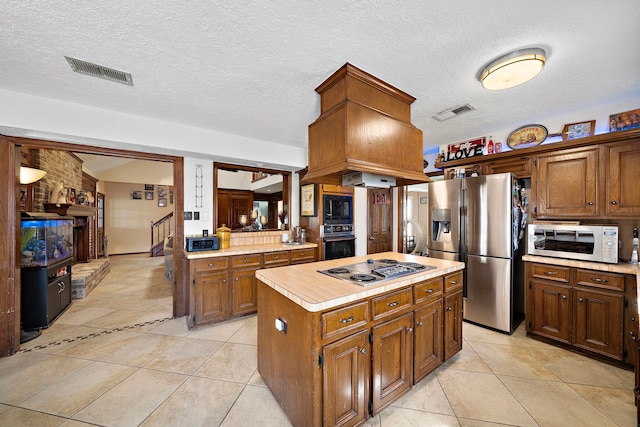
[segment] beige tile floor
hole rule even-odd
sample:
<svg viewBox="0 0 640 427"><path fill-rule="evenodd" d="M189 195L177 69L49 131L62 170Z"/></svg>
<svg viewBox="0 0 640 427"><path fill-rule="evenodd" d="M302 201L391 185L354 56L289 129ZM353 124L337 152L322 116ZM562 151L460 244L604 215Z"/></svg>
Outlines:
<svg viewBox="0 0 640 427"><path fill-rule="evenodd" d="M37 339L23 345L23 350L13 356L0 359L0 426L257 426L265 427L290 425L256 369L256 316L251 316L189 331L184 318L161 321L171 316L172 299L171 289L164 276L164 259L135 256L111 256L111 273L86 299L74 301L70 309ZM527 338L521 326L511 337L465 323L463 327L464 345L461 352L434 372L393 405L367 422L366 427L417 426L636 426L633 396L634 374Z"/></svg>

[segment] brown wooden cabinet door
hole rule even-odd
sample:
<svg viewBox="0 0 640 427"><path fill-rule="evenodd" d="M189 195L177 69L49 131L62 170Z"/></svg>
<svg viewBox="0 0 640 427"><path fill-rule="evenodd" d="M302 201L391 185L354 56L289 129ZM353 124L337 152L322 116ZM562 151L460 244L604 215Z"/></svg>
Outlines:
<svg viewBox="0 0 640 427"><path fill-rule="evenodd" d="M462 291L458 291L444 298L444 360L447 360L462 349L462 330L463 308L463 296Z"/></svg>
<svg viewBox="0 0 640 427"><path fill-rule="evenodd" d="M612 144L604 147L605 151L606 182L605 183L606 198L605 209L606 215L619 216L638 216L640 212L640 192L637 187L640 182L640 141L636 141L618 144Z"/></svg>
<svg viewBox="0 0 640 427"><path fill-rule="evenodd" d="M574 289L575 308L575 346L597 352L614 358L618 360L623 360L623 295L611 293L579 289Z"/></svg>
<svg viewBox="0 0 640 427"><path fill-rule="evenodd" d="M229 312L229 305L228 298L229 294L228 279L228 273L226 272L210 273L196 277L194 285L195 301L195 317L194 322L196 325L206 323L211 321L227 319Z"/></svg>
<svg viewBox="0 0 640 427"><path fill-rule="evenodd" d="M538 217L571 217L594 216L599 214L598 147L585 150L538 157L536 174L537 212Z"/></svg>
<svg viewBox="0 0 640 427"><path fill-rule="evenodd" d="M438 300L421 308L414 312L415 327L414 330L414 385L431 372L441 364L443 359L443 335L442 331L443 325L443 306L442 299Z"/></svg>
<svg viewBox="0 0 640 427"><path fill-rule="evenodd" d="M551 284L536 281L532 281L533 313L533 317L532 332L570 344L571 339L572 300L570 287Z"/></svg>
<svg viewBox="0 0 640 427"><path fill-rule="evenodd" d="M248 270L244 271L234 271L232 274L232 316L254 312L257 310L257 300L255 270Z"/></svg>
<svg viewBox="0 0 640 427"><path fill-rule="evenodd" d="M364 330L355 334L328 345L323 348L324 365L323 372L323 415L324 419L323 426L354 426L365 420L367 416L367 406L369 389L370 363L368 336L368 330Z"/></svg>
<svg viewBox="0 0 640 427"><path fill-rule="evenodd" d="M409 313L379 325L373 328L372 360L372 391L373 413L377 413L411 388L413 383L413 338L412 334L413 318L413 313Z"/></svg>

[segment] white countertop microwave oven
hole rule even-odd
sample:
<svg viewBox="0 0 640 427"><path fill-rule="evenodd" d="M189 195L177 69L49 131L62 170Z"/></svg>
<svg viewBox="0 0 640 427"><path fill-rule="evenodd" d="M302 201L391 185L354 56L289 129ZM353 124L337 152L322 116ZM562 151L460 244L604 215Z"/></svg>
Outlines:
<svg viewBox="0 0 640 427"><path fill-rule="evenodd" d="M608 263L618 263L618 227L610 225L576 225L562 224L536 223L528 225L528 255L534 255Z"/></svg>

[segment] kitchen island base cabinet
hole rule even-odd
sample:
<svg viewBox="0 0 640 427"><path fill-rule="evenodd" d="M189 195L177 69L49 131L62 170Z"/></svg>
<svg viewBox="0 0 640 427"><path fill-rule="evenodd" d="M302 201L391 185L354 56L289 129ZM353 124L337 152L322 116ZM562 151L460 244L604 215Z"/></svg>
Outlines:
<svg viewBox="0 0 640 427"><path fill-rule="evenodd" d="M354 426L363 424L369 417L385 409L443 362L446 323L443 306L450 307L449 329L446 334L455 345L449 345L452 356L462 344L462 290L457 288L448 294L443 292L443 276L413 284L317 311L309 311L258 279L258 369L262 378L294 426ZM462 284L462 272L452 276ZM264 269L259 274L270 277ZM443 297L448 301L443 305Z"/></svg>

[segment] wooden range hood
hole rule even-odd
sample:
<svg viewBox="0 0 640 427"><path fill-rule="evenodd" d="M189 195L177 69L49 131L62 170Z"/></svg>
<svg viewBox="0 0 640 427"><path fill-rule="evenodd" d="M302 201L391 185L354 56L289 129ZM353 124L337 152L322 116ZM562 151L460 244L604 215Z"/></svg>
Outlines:
<svg viewBox="0 0 640 427"><path fill-rule="evenodd" d="M422 131L410 123L410 107L416 98L347 63L314 90L321 95L321 113L317 120L308 127L308 171L302 179L301 183L322 183L342 185L342 175L353 172L364 172L396 178L397 186L428 182L432 181L423 173L423 144Z"/></svg>

